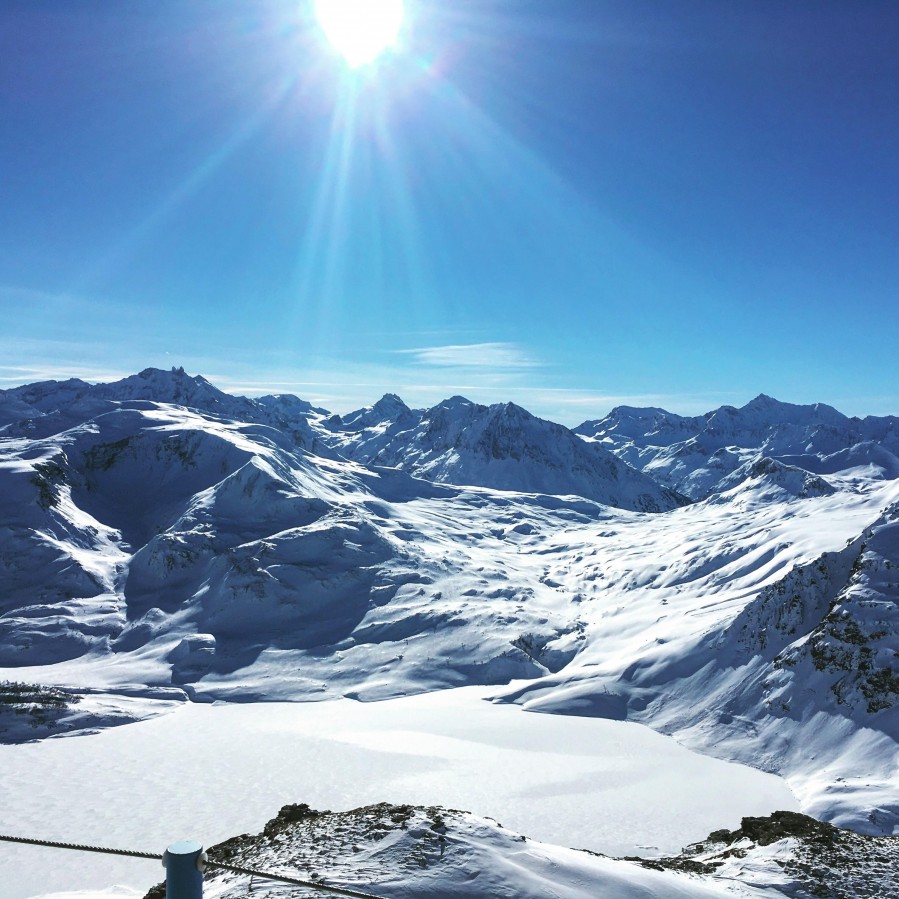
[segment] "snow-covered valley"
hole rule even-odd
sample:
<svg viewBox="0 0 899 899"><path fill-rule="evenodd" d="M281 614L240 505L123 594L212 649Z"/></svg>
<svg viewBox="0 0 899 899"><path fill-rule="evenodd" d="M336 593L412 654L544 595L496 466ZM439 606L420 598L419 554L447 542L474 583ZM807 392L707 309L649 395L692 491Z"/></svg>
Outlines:
<svg viewBox="0 0 899 899"><path fill-rule="evenodd" d="M798 407L761 397L739 410L725 407L699 419L625 407L570 432L512 405L481 407L456 397L428 410L410 410L395 396L341 418L293 397L234 398L183 372L148 370L112 385L46 382L0 393L0 680L92 691L42 714L0 707L0 736L7 789L6 830L53 824L57 838L88 841L63 825L93 826L54 801L54 775L99 766L119 795L128 781L171 762L156 747L169 727L199 734L197 757L215 768L216 752L233 752L228 778L259 797L233 796L242 818L211 804L186 806L177 826L206 826L209 841L260 825L284 802L344 808L379 801L456 805L539 839L617 854L670 853L746 816L789 807L864 834L899 835L899 467L896 419L849 419L826 406ZM170 839L159 807L150 830L102 816L91 840L120 843ZM391 717L411 696L433 716L406 729ZM21 740L131 721L159 712L153 721L23 745ZM648 796L664 793L672 816L642 814ZM4 876L20 864L24 850L0 846ZM306 741L293 753L270 735L281 727ZM248 763L254 742L273 753L257 769ZM696 799L704 784L720 784L710 809ZM327 748L305 732L326 718ZM331 789L315 754L337 763ZM464 709L448 711L455 695L482 696ZM285 710L273 701L321 701ZM241 704L185 705L187 699Z"/></svg>

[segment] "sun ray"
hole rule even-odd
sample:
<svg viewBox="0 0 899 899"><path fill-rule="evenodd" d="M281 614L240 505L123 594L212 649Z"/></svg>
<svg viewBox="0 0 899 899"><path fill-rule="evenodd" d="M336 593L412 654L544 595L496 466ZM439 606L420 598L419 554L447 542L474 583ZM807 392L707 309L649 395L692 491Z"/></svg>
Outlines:
<svg viewBox="0 0 899 899"><path fill-rule="evenodd" d="M293 87L295 82L286 80L272 91L266 102L256 111L238 124L227 138L214 148L158 203L138 222L99 258L94 260L81 271L69 289L71 293L88 292L91 286L103 280L110 272L119 267L173 214L208 182L229 158L257 134L269 120Z"/></svg>
<svg viewBox="0 0 899 899"><path fill-rule="evenodd" d="M356 93L354 85L345 82L340 88L332 115L322 169L312 201L305 234L297 254L296 295L292 329L312 329L313 344L317 344L328 328L328 317L334 312L340 296L342 261L340 252L347 227L349 180L353 160L355 123Z"/></svg>

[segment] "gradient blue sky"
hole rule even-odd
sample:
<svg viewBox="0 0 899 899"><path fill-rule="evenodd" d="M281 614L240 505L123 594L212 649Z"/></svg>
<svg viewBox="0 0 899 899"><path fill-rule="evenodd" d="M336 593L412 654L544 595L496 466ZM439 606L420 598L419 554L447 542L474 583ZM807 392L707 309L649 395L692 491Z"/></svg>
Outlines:
<svg viewBox="0 0 899 899"><path fill-rule="evenodd" d="M352 74L326 43L305 0L2 0L0 18L0 386L74 375L103 381L151 366L182 365L237 393L292 392L339 412L370 403L389 390L420 406L459 392L481 402L512 400L546 417L572 424L602 415L621 402L693 413L767 393L791 402L825 401L851 414L899 412L899 3L825 0L406 0L407 25L396 53Z"/></svg>

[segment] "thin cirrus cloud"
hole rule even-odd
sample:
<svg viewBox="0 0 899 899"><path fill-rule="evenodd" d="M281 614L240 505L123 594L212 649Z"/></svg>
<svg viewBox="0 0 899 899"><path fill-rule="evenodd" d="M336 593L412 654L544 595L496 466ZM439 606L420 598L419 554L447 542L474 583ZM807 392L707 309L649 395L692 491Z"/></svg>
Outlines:
<svg viewBox="0 0 899 899"><path fill-rule="evenodd" d="M540 367L541 363L516 344L505 342L484 342L486 343L446 345L417 348L397 351L402 354L411 357L414 364L439 367L472 368L502 370L513 370L530 369Z"/></svg>

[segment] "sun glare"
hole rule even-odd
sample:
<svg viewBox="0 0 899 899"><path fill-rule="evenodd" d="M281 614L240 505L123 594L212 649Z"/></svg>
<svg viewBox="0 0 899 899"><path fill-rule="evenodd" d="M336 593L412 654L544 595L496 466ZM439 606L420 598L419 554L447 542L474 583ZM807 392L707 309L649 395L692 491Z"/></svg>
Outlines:
<svg viewBox="0 0 899 899"><path fill-rule="evenodd" d="M372 62L397 41L404 14L403 0L315 0L316 13L321 29L335 48L344 58L350 67L357 68Z"/></svg>

